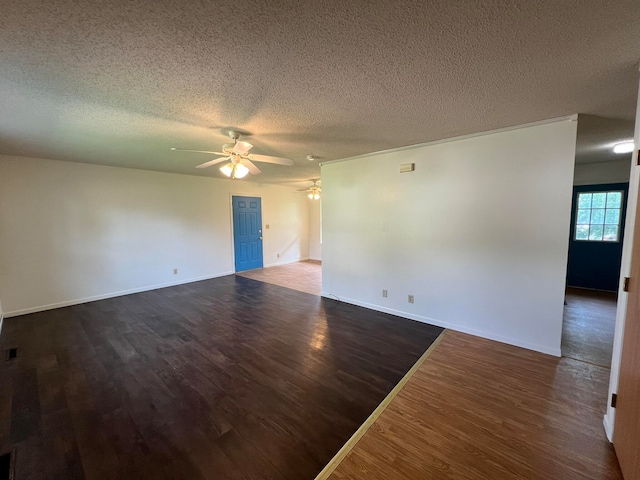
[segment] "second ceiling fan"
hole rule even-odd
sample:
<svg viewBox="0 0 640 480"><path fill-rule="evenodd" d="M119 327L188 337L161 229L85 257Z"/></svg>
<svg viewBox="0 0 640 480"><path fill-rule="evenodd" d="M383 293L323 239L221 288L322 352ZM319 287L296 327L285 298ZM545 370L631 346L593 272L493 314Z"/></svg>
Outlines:
<svg viewBox="0 0 640 480"><path fill-rule="evenodd" d="M299 189L298 191L303 192L301 191L307 192L307 195L309 199L315 200L319 200L321 192L320 179L319 179L312 180L313 184L309 187L305 189Z"/></svg>
<svg viewBox="0 0 640 480"><path fill-rule="evenodd" d="M252 149L253 145L248 142L239 140L241 134L234 130L229 130L228 135L232 138L233 143L223 144L221 152L206 151L176 148L174 147L170 150L220 155L223 156L196 166L196 168L206 168L228 160L228 163L219 169L221 172L228 177L233 179L245 177L248 173L255 174L261 173L260 169L252 162L259 162L276 164L288 166L293 165L293 160L286 158L247 153Z"/></svg>

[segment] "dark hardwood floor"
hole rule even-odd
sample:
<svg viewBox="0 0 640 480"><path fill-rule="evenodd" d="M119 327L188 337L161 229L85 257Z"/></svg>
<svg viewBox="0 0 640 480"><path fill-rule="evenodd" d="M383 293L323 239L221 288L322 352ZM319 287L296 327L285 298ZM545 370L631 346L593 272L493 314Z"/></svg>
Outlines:
<svg viewBox="0 0 640 480"><path fill-rule="evenodd" d="M16 346L18 355L12 360L0 359L0 454L12 450L16 479L114 479L118 478L313 479L440 333L442 329L242 277L231 276L7 319L0 337L1 352Z"/></svg>

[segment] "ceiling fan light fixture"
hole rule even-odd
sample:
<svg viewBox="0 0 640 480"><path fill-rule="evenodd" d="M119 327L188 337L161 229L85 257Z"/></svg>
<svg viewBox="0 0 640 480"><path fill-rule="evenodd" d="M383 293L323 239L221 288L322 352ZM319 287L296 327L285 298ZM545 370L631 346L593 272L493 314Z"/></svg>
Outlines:
<svg viewBox="0 0 640 480"><path fill-rule="evenodd" d="M232 163L229 163L220 168L220 170L225 176L230 177L233 171L234 167Z"/></svg>
<svg viewBox="0 0 640 480"><path fill-rule="evenodd" d="M226 176L233 179L240 179L245 177L249 173L249 169L244 165L240 163L235 163L230 162L220 168L220 171Z"/></svg>
<svg viewBox="0 0 640 480"><path fill-rule="evenodd" d="M244 177L249 173L249 169L244 165L241 163L237 163L235 166L235 171L233 177L233 178L237 178L239 179Z"/></svg>
<svg viewBox="0 0 640 480"><path fill-rule="evenodd" d="M215 158L202 164L196 166L196 168L205 168L225 162L229 162L220 168L221 173L230 179L242 179L250 173L256 175L262 172L253 162L261 162L289 166L295 164L291 159L259 154L250 154L249 152L254 146L248 142L239 140L240 133L232 129L228 134L235 142L222 145L222 152L186 149L171 147L171 150L198 153L220 155L220 158Z"/></svg>
<svg viewBox="0 0 640 480"><path fill-rule="evenodd" d="M307 195L310 200L319 200L320 198L320 189L317 187L314 186L310 188L308 195Z"/></svg>
<svg viewBox="0 0 640 480"><path fill-rule="evenodd" d="M632 141L626 141L628 142L623 142L615 145L613 149L614 153L619 154L629 153L633 151L634 149L634 142Z"/></svg>

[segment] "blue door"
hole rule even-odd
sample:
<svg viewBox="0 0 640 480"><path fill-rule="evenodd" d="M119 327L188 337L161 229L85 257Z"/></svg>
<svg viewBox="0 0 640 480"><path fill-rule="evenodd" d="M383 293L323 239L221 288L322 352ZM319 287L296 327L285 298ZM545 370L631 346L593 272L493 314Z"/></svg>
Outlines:
<svg viewBox="0 0 640 480"><path fill-rule="evenodd" d="M618 290L622 253L622 244L626 210L626 200L629 183L619 183L617 184L607 184L580 186L575 186L573 200L571 222L571 236L569 247L567 273L567 286L616 292ZM576 216L580 209L578 205L578 196L582 194L610 192L621 191L622 198L618 220L618 238L614 241L604 241L598 236L594 239L578 238L576 231L578 222ZM594 205L586 205L584 211L590 215L603 208L587 208ZM592 222L588 220L583 220L584 224ZM590 230L594 225L589 225Z"/></svg>
<svg viewBox="0 0 640 480"><path fill-rule="evenodd" d="M261 198L257 197L232 196L233 225L234 239L235 263L235 271L239 272L263 267L262 227L261 210Z"/></svg>

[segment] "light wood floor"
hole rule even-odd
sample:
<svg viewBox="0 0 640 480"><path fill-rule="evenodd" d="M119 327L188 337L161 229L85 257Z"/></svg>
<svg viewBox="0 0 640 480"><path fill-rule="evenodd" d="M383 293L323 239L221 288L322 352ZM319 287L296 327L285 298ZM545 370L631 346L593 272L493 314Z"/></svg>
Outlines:
<svg viewBox="0 0 640 480"><path fill-rule="evenodd" d="M566 294L566 304L564 310L562 345L562 355L567 357L610 368L613 346L617 299L616 294L609 292L601 292L572 288L568 288Z"/></svg>
<svg viewBox="0 0 640 480"><path fill-rule="evenodd" d="M289 264L242 272L237 274L241 276L311 294L320 296L322 289L322 271L321 262L313 260L308 260Z"/></svg>
<svg viewBox="0 0 640 480"><path fill-rule="evenodd" d="M622 478L613 448L606 439L602 425L609 375L609 369L568 358L557 358L448 330L442 341L329 478L334 479L528 479L597 480Z"/></svg>

